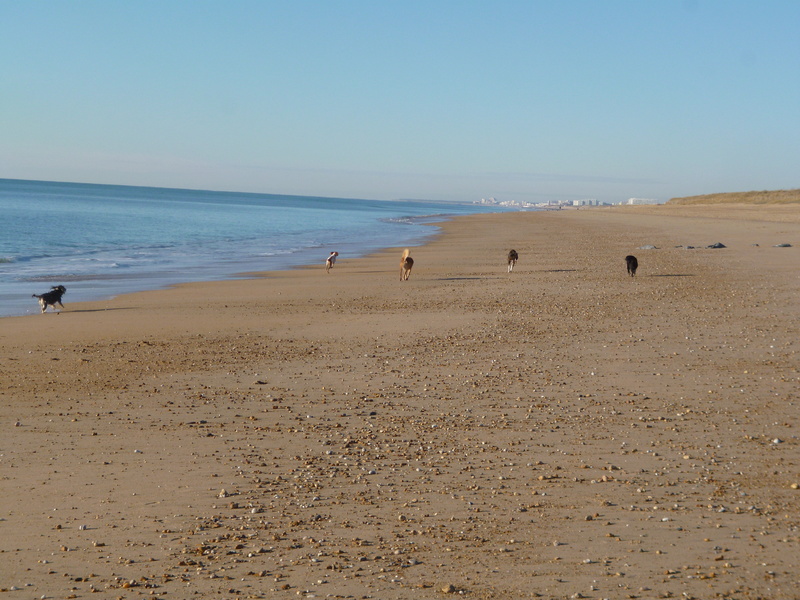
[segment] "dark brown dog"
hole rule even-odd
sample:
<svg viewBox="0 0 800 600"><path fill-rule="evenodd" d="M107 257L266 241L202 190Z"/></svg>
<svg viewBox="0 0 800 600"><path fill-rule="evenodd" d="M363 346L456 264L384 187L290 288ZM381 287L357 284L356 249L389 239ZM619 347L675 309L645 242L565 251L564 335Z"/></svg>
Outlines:
<svg viewBox="0 0 800 600"><path fill-rule="evenodd" d="M507 256L508 264L508 272L511 273L518 259L518 254L516 250L513 249L509 251Z"/></svg>
<svg viewBox="0 0 800 600"><path fill-rule="evenodd" d="M636 271L638 267L638 261L636 257L632 255L625 256L625 258L627 269L627 273L632 277L636 276Z"/></svg>
<svg viewBox="0 0 800 600"><path fill-rule="evenodd" d="M46 311L48 306L51 306L55 309L57 303L63 309L64 307L61 300L63 295L66 293L66 289L62 284L57 286L53 286L50 291L47 292L40 295L33 294L32 297L38 298L42 314Z"/></svg>

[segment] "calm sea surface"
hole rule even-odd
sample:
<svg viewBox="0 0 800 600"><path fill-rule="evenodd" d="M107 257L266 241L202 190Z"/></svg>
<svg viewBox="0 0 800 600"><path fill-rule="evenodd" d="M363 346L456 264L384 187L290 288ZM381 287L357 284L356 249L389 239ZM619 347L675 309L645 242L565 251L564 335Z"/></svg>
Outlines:
<svg viewBox="0 0 800 600"><path fill-rule="evenodd" d="M417 244L437 231L425 224L451 216L504 210L471 204L308 197L0 179L0 316L22 315L40 312L32 293L41 293L60 283L68 288L64 303L108 298L122 293L161 288L175 283L229 279L246 272L285 269L304 264L323 264L330 251L337 250L342 258L356 257L384 247Z"/></svg>

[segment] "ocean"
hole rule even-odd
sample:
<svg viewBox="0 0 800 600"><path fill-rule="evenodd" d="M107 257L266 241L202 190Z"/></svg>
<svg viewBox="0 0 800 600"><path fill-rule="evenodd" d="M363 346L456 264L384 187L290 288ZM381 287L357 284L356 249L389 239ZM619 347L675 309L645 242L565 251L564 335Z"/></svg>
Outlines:
<svg viewBox="0 0 800 600"><path fill-rule="evenodd" d="M306 264L323 264L330 251L338 251L340 259L362 256L381 248L419 244L438 231L429 224L458 215L504 211L503 207L464 203L333 198L0 179L0 316L32 315L40 311L33 293L39 294L58 284L67 287L64 303L99 300L130 292L157 289L184 282L232 279L252 272L287 269Z"/></svg>

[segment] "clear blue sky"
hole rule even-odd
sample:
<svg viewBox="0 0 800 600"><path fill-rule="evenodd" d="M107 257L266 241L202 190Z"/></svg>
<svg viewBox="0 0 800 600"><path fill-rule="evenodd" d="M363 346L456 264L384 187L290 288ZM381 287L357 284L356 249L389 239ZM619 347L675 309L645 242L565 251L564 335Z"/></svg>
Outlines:
<svg viewBox="0 0 800 600"><path fill-rule="evenodd" d="M387 199L418 198L469 201L491 196L509 200L666 198L705 193L800 187L800 3L796 0L526 0L318 0L232 1L108 0L0 0L0 177Z"/></svg>

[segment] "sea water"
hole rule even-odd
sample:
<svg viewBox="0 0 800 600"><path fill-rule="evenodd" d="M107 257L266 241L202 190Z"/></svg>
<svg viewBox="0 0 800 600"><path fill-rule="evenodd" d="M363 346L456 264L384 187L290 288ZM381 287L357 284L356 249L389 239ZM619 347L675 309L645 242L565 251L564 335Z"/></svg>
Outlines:
<svg viewBox="0 0 800 600"><path fill-rule="evenodd" d="M39 313L38 302L30 295L43 293L56 284L68 288L65 303L109 298L122 293L162 288L176 283L230 279L254 272L283 269L324 262L331 251L339 251L341 259L362 256L379 248L419 244L437 231L429 224L456 215L501 211L500 207L467 203L377 200L313 197L0 179L0 317Z"/></svg>

